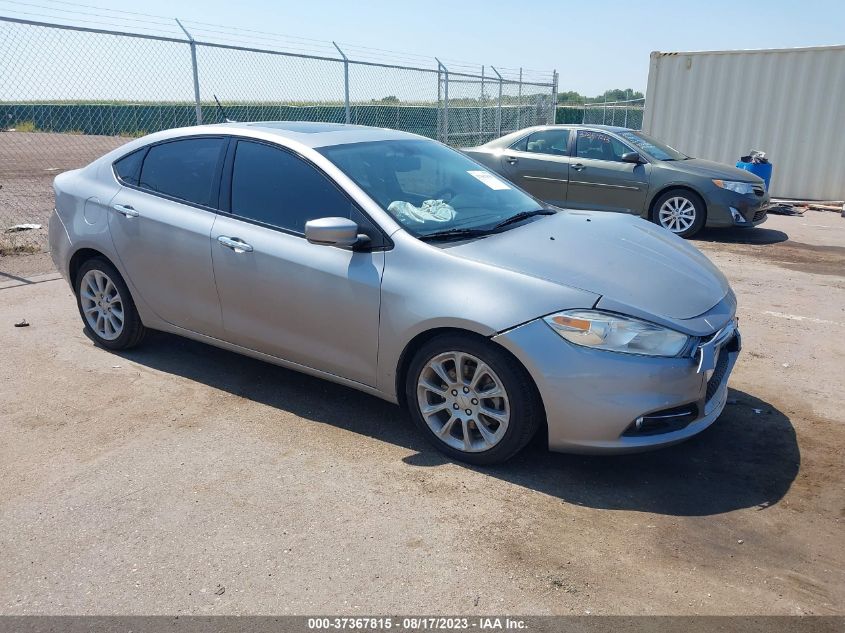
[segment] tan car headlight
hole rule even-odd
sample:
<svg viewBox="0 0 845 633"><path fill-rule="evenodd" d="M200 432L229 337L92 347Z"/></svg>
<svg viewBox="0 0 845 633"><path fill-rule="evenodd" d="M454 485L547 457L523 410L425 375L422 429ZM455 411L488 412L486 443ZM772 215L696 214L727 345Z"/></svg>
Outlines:
<svg viewBox="0 0 845 633"><path fill-rule="evenodd" d="M679 332L650 323L629 317L588 310L574 310L559 313L544 317L544 321L560 336L573 344L609 351L652 356L671 357L677 356L687 345L689 337Z"/></svg>

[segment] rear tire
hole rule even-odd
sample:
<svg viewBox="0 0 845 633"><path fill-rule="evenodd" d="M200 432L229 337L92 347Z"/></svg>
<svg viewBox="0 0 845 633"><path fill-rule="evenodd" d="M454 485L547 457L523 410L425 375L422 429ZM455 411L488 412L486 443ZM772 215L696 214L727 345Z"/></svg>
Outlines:
<svg viewBox="0 0 845 633"><path fill-rule="evenodd" d="M680 237L687 238L691 237L702 229L706 220L706 207L702 198L697 194L685 189L672 189L662 194L653 204L651 216L652 221Z"/></svg>
<svg viewBox="0 0 845 633"><path fill-rule="evenodd" d="M470 335L444 334L431 339L419 349L412 360L406 377L405 398L411 417L432 444L451 458L478 465L488 465L504 462L521 450L534 436L543 419L543 408L534 383L527 371L507 352L490 341Z"/></svg>
<svg viewBox="0 0 845 633"><path fill-rule="evenodd" d="M95 257L84 262L78 270L74 286L78 308L84 324L85 330L99 345L112 350L128 349L139 344L145 335L146 330L141 320L127 286L119 273L113 265L102 257Z"/></svg>

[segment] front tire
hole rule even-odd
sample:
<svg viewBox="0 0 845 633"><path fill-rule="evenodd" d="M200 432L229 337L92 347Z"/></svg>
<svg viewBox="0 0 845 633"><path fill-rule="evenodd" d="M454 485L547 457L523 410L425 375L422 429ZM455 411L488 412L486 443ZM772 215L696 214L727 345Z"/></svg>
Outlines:
<svg viewBox="0 0 845 633"><path fill-rule="evenodd" d="M84 262L76 275L75 290L77 305L87 333L101 346L114 350L128 349L139 344L145 334L145 330L126 284L114 266L104 258L96 257Z"/></svg>
<svg viewBox="0 0 845 633"><path fill-rule="evenodd" d="M414 356L406 378L405 395L411 417L430 442L447 455L461 461L481 465L501 463L515 455L532 439L543 418L542 406L534 384L526 370L503 349L484 339L470 335L446 334L434 338L423 345Z"/></svg>
<svg viewBox="0 0 845 633"><path fill-rule="evenodd" d="M690 191L682 189L676 189L665 192L655 202L652 209L652 221L680 237L687 238L691 237L702 229L706 220L706 209L703 199L698 195Z"/></svg>

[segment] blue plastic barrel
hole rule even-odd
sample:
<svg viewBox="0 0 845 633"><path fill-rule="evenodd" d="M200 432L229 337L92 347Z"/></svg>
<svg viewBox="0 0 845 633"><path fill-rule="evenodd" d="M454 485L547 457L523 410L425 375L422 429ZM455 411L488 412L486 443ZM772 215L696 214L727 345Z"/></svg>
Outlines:
<svg viewBox="0 0 845 633"><path fill-rule="evenodd" d="M756 163L740 161L736 163L736 167L750 172L764 179L766 191L769 190L773 167L772 163Z"/></svg>

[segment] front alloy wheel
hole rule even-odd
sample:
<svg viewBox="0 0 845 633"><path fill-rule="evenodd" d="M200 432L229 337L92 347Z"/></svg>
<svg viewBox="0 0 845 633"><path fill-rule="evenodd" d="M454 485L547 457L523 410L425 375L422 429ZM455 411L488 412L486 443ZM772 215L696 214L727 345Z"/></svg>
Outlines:
<svg viewBox="0 0 845 633"><path fill-rule="evenodd" d="M488 450L498 444L504 436L510 420L510 409L508 396L501 380L488 366L475 356L457 351L448 351L431 359L425 366L419 377L417 389L417 405L429 428L444 442L457 450L472 453Z"/></svg>
<svg viewBox="0 0 845 633"><path fill-rule="evenodd" d="M705 212L703 200L697 195L687 190L673 190L662 195L654 204L653 221L680 237L688 238L695 234L703 227L705 220Z"/></svg>
<svg viewBox="0 0 845 633"><path fill-rule="evenodd" d="M485 338L468 333L449 333L434 337L417 350L406 374L405 397L411 416L427 437L440 450L453 458L476 464L492 464L505 461L522 449L534 435L543 418L542 404L531 377L521 364L503 348Z"/></svg>

